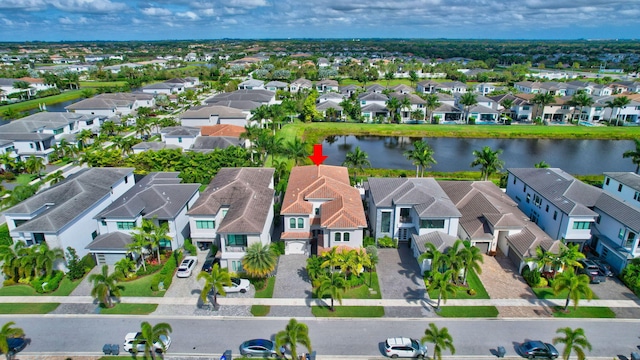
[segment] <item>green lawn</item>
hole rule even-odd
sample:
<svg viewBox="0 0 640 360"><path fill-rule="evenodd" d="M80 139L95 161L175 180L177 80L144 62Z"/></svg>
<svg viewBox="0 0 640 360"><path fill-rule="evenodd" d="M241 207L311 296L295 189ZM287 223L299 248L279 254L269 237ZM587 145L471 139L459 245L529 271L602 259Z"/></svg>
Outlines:
<svg viewBox="0 0 640 360"><path fill-rule="evenodd" d="M565 313L564 307L553 307L553 316L560 318L615 318L616 316L614 312L610 308L606 307L596 307L580 306L576 309L574 309L571 304Z"/></svg>
<svg viewBox="0 0 640 360"><path fill-rule="evenodd" d="M469 318L476 317L497 317L499 313L495 306L441 306L440 310L436 313L442 317L462 318L469 317Z"/></svg>
<svg viewBox="0 0 640 360"><path fill-rule="evenodd" d="M56 309L59 305L59 303L0 303L0 314L46 314Z"/></svg>
<svg viewBox="0 0 640 360"><path fill-rule="evenodd" d="M2 113L8 109L11 108L19 112L25 111L38 108L39 104L45 103L46 105L72 100L83 96L81 90L70 90L58 95L48 96L48 97L29 100L13 104L4 105L0 106L0 113Z"/></svg>
<svg viewBox="0 0 640 360"><path fill-rule="evenodd" d="M21 174L16 177L15 182L16 183L20 185L27 185L36 178L36 176L31 174L28 174L24 173L26 174Z"/></svg>
<svg viewBox="0 0 640 360"><path fill-rule="evenodd" d="M335 311L330 311L328 306L312 306L312 314L317 317L384 317L384 308L381 306L340 306L338 302L335 302Z"/></svg>
<svg viewBox="0 0 640 360"><path fill-rule="evenodd" d="M255 298L272 298L273 294L273 291L275 283L275 277L267 277L267 283L264 289L256 290ZM253 305L251 308L251 313L255 316L266 316L270 311L270 306L262 305Z"/></svg>
<svg viewBox="0 0 640 360"><path fill-rule="evenodd" d="M124 286L124 289L121 294L122 297L163 297L166 291L159 291L155 292L151 290L151 285L153 274L151 274L132 281L120 282L119 284Z"/></svg>
<svg viewBox="0 0 640 360"><path fill-rule="evenodd" d="M543 287L545 288L535 287L537 288L532 288L533 291L539 299L566 299L568 295L568 290L563 291L555 295L553 291L550 287ZM594 292L592 300L593 299L598 299Z"/></svg>
<svg viewBox="0 0 640 360"><path fill-rule="evenodd" d="M137 315L147 315L155 311L158 305L159 304L126 304L120 303L111 308L100 308L100 314L114 314Z"/></svg>
<svg viewBox="0 0 640 360"><path fill-rule="evenodd" d="M370 276L369 272L364 272L363 275L365 280L365 284L357 287L346 290L343 295L343 299L381 299L381 296L379 284L376 272L371 273L371 286L369 286L369 282ZM373 289L373 294L369 289Z"/></svg>
<svg viewBox="0 0 640 360"><path fill-rule="evenodd" d="M65 277L61 281L57 290L53 292L49 293L41 294L36 292L31 286L27 285L20 284L8 286L0 288L0 296L67 296L78 286L82 279L72 281Z"/></svg>
<svg viewBox="0 0 640 360"><path fill-rule="evenodd" d="M81 88L87 88L108 87L121 87L127 85L126 81L80 81L79 83Z"/></svg>
<svg viewBox="0 0 640 360"><path fill-rule="evenodd" d="M455 296L449 296L449 298L462 299L490 299L488 294L481 281L475 272L476 271L470 271L467 277L467 281L468 287L459 286ZM438 296L438 292L435 290L429 291L429 297L432 299L437 300ZM472 296L467 293L469 288L475 290L476 294Z"/></svg>

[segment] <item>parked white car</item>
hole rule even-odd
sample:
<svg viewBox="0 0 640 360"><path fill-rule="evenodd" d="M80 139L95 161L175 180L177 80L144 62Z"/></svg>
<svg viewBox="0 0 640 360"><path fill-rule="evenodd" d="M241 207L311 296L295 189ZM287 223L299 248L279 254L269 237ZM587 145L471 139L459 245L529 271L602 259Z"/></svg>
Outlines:
<svg viewBox="0 0 640 360"><path fill-rule="evenodd" d="M421 359L427 357L427 346L419 342L418 340L406 337L395 337L393 338L389 338L384 342L385 352L385 356L393 358L417 358Z"/></svg>
<svg viewBox="0 0 640 360"><path fill-rule="evenodd" d="M235 278L231 278L232 284L232 286L224 286L223 288L226 293L235 293L237 292L244 293L248 291L250 287L250 283L249 280L245 279Z"/></svg>
<svg viewBox="0 0 640 360"><path fill-rule="evenodd" d="M133 332L127 334L124 341L123 350L129 352L129 353L144 352L146 343L145 340L139 340L136 348L134 348L134 344L135 340L141 337L141 332ZM160 334L159 341L153 344L153 348L156 353L160 353L164 352L168 349L171 344L171 340L169 336L161 335Z"/></svg>
<svg viewBox="0 0 640 360"><path fill-rule="evenodd" d="M177 277L182 278L186 278L190 276L195 268L198 262L197 257L193 256L187 256L189 257L185 257L179 266L177 272Z"/></svg>

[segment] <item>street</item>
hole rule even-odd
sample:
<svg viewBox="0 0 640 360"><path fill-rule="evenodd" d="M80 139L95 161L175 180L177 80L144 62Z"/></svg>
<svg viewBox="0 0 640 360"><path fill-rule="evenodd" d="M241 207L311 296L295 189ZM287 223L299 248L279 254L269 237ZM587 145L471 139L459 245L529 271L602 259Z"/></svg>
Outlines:
<svg viewBox="0 0 640 360"><path fill-rule="evenodd" d="M308 325L313 349L320 355L353 355L382 357L381 344L388 337L397 336L422 337L429 322L433 322L439 327L446 326L450 331L458 356L491 356L491 349L504 345L508 357L516 355L513 345L526 339L551 341L558 327L582 327L593 347L590 357L614 358L619 355L629 358L631 351L639 351L637 347L640 343L638 331L640 320L592 319L587 320L547 319L534 320L520 319L514 320L492 319L399 319L391 318L369 319L326 319L305 318L298 320ZM66 315L60 316L44 315L2 315L3 322L13 321L24 330L31 343L21 354L34 355L38 353L69 355L82 353L99 355L105 342L122 345L126 333L138 331L141 320L152 323L167 322L173 326L172 341L168 356L220 354L228 349L237 355L240 342L253 338L271 338L279 331L285 328L288 318L227 318L87 315ZM433 344L427 344L431 355ZM559 352L563 350L563 345L558 345Z"/></svg>

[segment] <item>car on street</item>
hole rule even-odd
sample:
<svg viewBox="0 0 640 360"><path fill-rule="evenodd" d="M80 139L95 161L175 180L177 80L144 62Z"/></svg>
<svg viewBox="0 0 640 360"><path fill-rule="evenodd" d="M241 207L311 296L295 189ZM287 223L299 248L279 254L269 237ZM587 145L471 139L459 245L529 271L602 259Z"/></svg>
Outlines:
<svg viewBox="0 0 640 360"><path fill-rule="evenodd" d="M208 257L204 262L201 270L209 273L211 272L214 265L217 264L219 265L220 263L220 258L212 257Z"/></svg>
<svg viewBox="0 0 640 360"><path fill-rule="evenodd" d="M406 337L393 337L386 339L384 344L385 352L385 356L393 358L425 358L427 355L427 346L419 342L418 340Z"/></svg>
<svg viewBox="0 0 640 360"><path fill-rule="evenodd" d="M8 353L10 355L14 355L19 352L23 350L26 347L27 343L26 339L23 337L9 337L8 339L7 337ZM0 354L3 354L2 350L0 350Z"/></svg>
<svg viewBox="0 0 640 360"><path fill-rule="evenodd" d="M264 358L269 357L274 358L278 357L278 352L277 352L275 343L273 341L265 339L254 339L243 342L240 346L240 354L245 357L262 357Z"/></svg>
<svg viewBox="0 0 640 360"><path fill-rule="evenodd" d="M197 257L193 256L189 256L184 258L178 268L177 273L177 277L180 278L186 278L190 276L195 268L198 262Z"/></svg>
<svg viewBox="0 0 640 360"><path fill-rule="evenodd" d="M556 348L551 344L540 341L526 341L518 346L518 352L520 356L530 359L539 358L555 359L558 358L559 354Z"/></svg>
<svg viewBox="0 0 640 360"><path fill-rule="evenodd" d="M250 284L249 280L245 279L235 278L231 278L232 285L230 286L224 286L223 288L226 293L235 293L239 292L241 293L245 293L249 290L250 286Z"/></svg>
<svg viewBox="0 0 640 360"><path fill-rule="evenodd" d="M128 351L129 353L144 352L146 343L145 339L140 339L142 337L142 333L138 332L131 332L133 333L128 333L125 337L123 348L124 351ZM161 353L167 351L171 344L171 339L169 336L161 335L159 337L159 341L153 344L153 348L156 353ZM138 339L140 340L137 345L134 349L134 342Z"/></svg>

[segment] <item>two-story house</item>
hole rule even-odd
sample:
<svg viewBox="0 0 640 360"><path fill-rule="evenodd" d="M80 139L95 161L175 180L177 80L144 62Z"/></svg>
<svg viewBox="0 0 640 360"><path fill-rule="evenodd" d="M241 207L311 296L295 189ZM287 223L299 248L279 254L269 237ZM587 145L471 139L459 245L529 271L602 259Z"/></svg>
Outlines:
<svg viewBox="0 0 640 360"><path fill-rule="evenodd" d="M284 223L284 230L280 237L285 243L285 254L303 254L307 255L319 253L326 249L338 246L344 246L358 248L363 246L363 231L367 227L367 223L359 190L351 186L347 168L343 167L323 165L315 166L295 166L291 172L280 212Z"/></svg>
<svg viewBox="0 0 640 360"><path fill-rule="evenodd" d="M181 248L190 234L187 214L187 210L194 205L199 196L199 184L182 184L177 172L155 172L147 175L139 181L130 189L94 217L98 224L98 235L86 247L95 257L97 263L111 265L126 256L128 252L127 245L132 242L131 235L136 228L142 227L142 220L151 220L155 226L166 226L168 238L160 242L160 248L175 250Z"/></svg>
<svg viewBox="0 0 640 360"><path fill-rule="evenodd" d="M585 184L559 168L509 168L508 174L506 194L516 201L519 207L524 213L553 239L563 240L567 243L576 243L582 245L591 239L591 226L599 215L592 210L602 191L601 189Z"/></svg>
<svg viewBox="0 0 640 360"><path fill-rule="evenodd" d="M200 128L196 127L180 126L174 126L160 129L161 139L165 144L170 145L180 146L183 150L187 150L191 148L195 142L197 137L201 135Z"/></svg>
<svg viewBox="0 0 640 360"><path fill-rule="evenodd" d="M133 187L135 182L132 168L89 168L82 170L59 183L25 200L19 204L5 211L5 215L10 235L14 241L21 241L29 245L39 244L45 242L52 248L59 248L64 250L68 247L74 248L80 258L89 252L85 247L98 236L98 226L94 217L108 206L116 199Z"/></svg>
<svg viewBox="0 0 640 360"><path fill-rule="evenodd" d="M200 197L190 209L188 213L192 240L200 246L209 246L213 244L219 247L218 256L221 260L221 266L235 272L242 271L242 262L247 246L257 242L266 245L270 243L274 214L274 185L273 181L274 169L270 168L222 168L212 180Z"/></svg>

